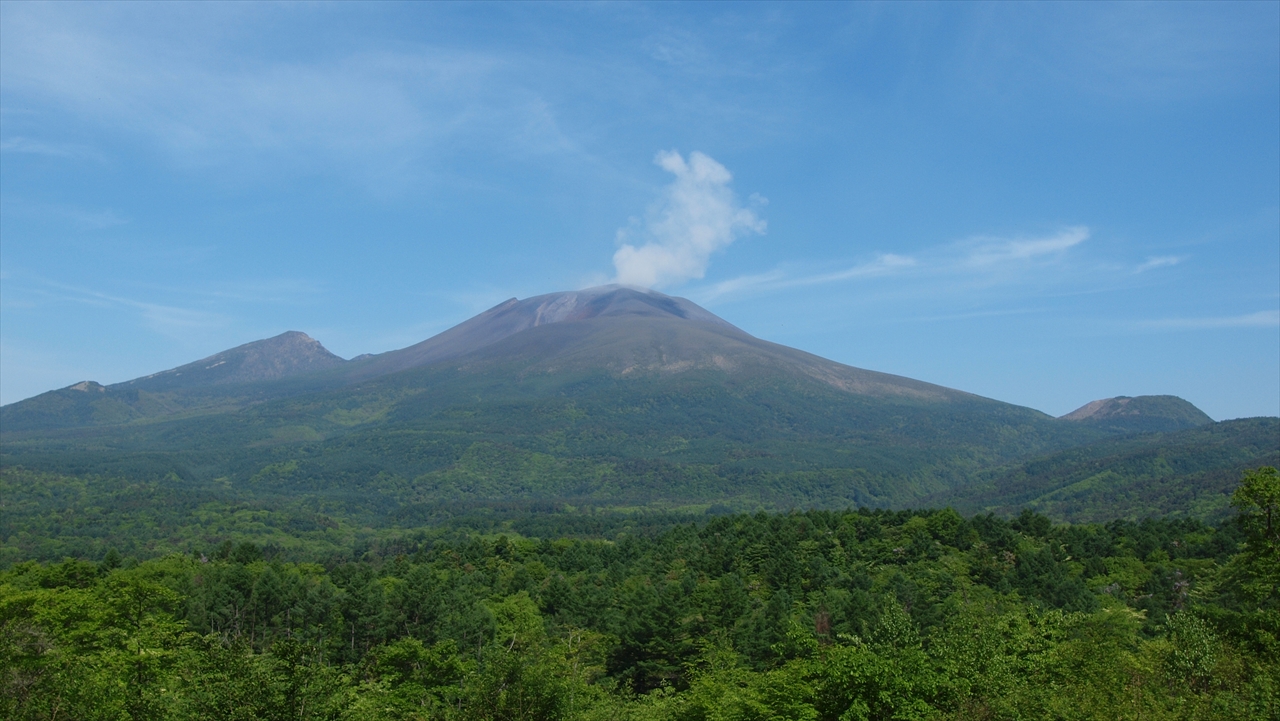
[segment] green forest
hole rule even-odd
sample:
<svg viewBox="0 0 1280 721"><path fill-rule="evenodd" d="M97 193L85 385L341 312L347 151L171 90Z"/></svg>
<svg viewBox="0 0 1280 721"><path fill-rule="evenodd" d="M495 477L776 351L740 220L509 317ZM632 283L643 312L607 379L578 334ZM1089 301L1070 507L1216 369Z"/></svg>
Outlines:
<svg viewBox="0 0 1280 721"><path fill-rule="evenodd" d="M31 473L6 473L8 487L44 483L46 506L78 507L80 514L4 510L5 555L0 590L0 717L16 719L1101 719L1272 719L1280 717L1280 475L1268 466L1243 473L1232 498L1233 516L1215 525L1189 517L1067 525L1030 511L1011 517L940 510L855 510L686 516L518 511L454 516L446 522L359 533L313 509L251 510L196 497L156 497L134 485L111 486L90 505L70 503L87 489ZM199 522L168 528L165 508ZM71 546L40 544L74 528ZM130 523L141 541L129 546Z"/></svg>

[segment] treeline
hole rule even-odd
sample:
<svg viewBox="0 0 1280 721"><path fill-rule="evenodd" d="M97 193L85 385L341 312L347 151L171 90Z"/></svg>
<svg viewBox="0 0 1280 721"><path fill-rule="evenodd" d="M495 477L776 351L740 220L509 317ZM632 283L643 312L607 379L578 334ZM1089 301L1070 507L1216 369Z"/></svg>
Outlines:
<svg viewBox="0 0 1280 721"><path fill-rule="evenodd" d="M651 535L623 533L609 540L476 534L367 544L323 565L269 559L254 543L227 543L137 563L111 551L102 559L19 563L0 575L0 716L17 719L1113 719L1273 719L1280 713L1280 582L1276 474L1265 469L1250 474L1236 496L1240 520L1216 528L1188 519L1063 526L1028 512L1012 520L942 511L860 511L722 516Z"/></svg>

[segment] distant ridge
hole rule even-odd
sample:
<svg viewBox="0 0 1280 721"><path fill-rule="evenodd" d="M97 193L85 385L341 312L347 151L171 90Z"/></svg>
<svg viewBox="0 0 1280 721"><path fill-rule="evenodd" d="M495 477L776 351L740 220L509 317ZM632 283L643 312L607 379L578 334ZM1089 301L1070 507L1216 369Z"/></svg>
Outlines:
<svg viewBox="0 0 1280 721"><path fill-rule="evenodd" d="M341 366L348 362L326 350L319 342L302 332L288 331L277 336L244 344L185 365L132 380L105 386L94 381L84 381L3 407L0 411L0 430L11 431L122 424L145 418L170 415L194 408L245 402L249 398L238 389L251 384L268 384ZM261 397L260 391L251 397Z"/></svg>
<svg viewBox="0 0 1280 721"><path fill-rule="evenodd" d="M1133 397L1121 396L1093 401L1061 417L1064 420L1082 423L1113 432L1123 433L1136 432L1166 432L1188 429L1212 423L1212 418L1186 400L1173 395L1154 395Z"/></svg>

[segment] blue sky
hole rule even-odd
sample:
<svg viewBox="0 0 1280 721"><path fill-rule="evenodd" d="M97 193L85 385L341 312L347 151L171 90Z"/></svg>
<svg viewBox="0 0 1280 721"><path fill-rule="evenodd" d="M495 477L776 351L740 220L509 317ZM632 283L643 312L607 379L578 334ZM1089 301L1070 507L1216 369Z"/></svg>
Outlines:
<svg viewBox="0 0 1280 721"><path fill-rule="evenodd" d="M0 3L0 401L7 403L82 380L123 381L295 328L344 357L408 346L503 300L622 279L690 298L751 333L852 365L918 378L1061 415L1097 397L1165 393L1185 397L1217 419L1280 414L1280 3L706 4L44 4Z"/></svg>

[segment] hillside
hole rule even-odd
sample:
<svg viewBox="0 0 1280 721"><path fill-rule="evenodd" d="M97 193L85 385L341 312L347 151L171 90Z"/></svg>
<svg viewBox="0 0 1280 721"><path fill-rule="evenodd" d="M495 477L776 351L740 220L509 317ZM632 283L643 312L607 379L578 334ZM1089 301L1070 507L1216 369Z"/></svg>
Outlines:
<svg viewBox="0 0 1280 721"><path fill-rule="evenodd" d="M989 512L1006 515L1027 507L1057 519L1075 522L1100 522L1117 518L1137 519L1149 516L1182 515L1218 521L1229 513L1228 501L1244 470L1264 466L1280 466L1280 418L1250 418L1214 423L1176 432L1143 434L1105 440L1028 460L986 474L986 480L925 499L925 504L950 505L964 513Z"/></svg>
<svg viewBox="0 0 1280 721"><path fill-rule="evenodd" d="M6 432L35 431L88 426L115 425L202 410L241 407L264 398L289 394L295 387L289 382L297 377L322 378L323 371L341 366L347 362L328 351L319 342L300 332L290 331L274 337L245 344L186 365L117 384L103 385L93 381L84 381L0 408L0 429Z"/></svg>

